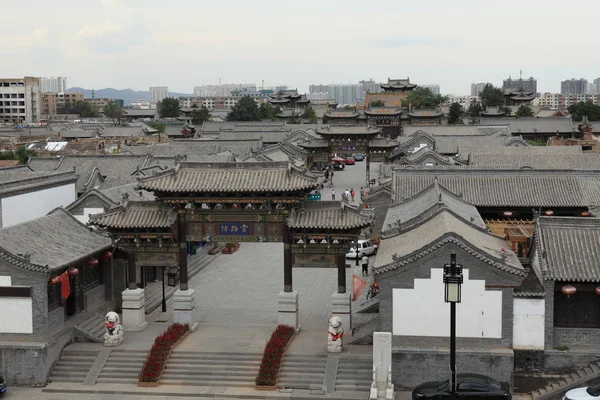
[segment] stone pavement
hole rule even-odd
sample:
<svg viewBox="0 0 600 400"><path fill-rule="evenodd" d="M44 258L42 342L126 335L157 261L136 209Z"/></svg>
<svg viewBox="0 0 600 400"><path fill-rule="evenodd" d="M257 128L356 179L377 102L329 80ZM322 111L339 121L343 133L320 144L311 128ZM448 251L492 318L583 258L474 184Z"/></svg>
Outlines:
<svg viewBox="0 0 600 400"><path fill-rule="evenodd" d="M354 202L350 201L350 204L354 205L358 205L360 201L360 188L369 186L365 184L366 180L366 161L358 162L354 165L347 165L343 171L334 171L333 183L336 193L336 200L341 200L342 193L347 189L354 188L356 194ZM331 201L331 183L327 182L323 190L321 200L327 201ZM379 175L380 163L371 163L371 179L377 179Z"/></svg>

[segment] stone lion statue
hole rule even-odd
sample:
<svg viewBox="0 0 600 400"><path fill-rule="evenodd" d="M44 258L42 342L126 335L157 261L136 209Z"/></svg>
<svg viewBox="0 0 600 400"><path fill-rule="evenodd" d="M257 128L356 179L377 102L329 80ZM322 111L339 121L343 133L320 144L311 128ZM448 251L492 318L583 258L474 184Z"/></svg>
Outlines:
<svg viewBox="0 0 600 400"><path fill-rule="evenodd" d="M336 316L332 316L329 321L328 338L328 352L342 352L342 339L344 331L343 328L343 324L341 318Z"/></svg>
<svg viewBox="0 0 600 400"><path fill-rule="evenodd" d="M123 336L124 334L119 315L113 311L109 311L105 316L105 327L104 342L105 346L110 347L114 347L118 346L123 343Z"/></svg>

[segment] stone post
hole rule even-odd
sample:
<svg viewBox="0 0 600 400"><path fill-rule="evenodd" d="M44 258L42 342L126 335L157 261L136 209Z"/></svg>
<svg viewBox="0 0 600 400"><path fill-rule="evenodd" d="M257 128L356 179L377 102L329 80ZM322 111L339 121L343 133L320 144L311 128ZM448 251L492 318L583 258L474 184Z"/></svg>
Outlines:
<svg viewBox="0 0 600 400"><path fill-rule="evenodd" d="M372 385L370 398L386 399L390 400L394 398L394 387L391 381L392 353L392 336L391 332L374 332L373 337L373 357L374 381Z"/></svg>
<svg viewBox="0 0 600 400"><path fill-rule="evenodd" d="M291 242L287 224L284 228L283 240L284 242L284 290L278 294L278 323L291 326L297 329L299 327L298 310L298 293L293 290L292 256Z"/></svg>
<svg viewBox="0 0 600 400"><path fill-rule="evenodd" d="M338 291L332 295L332 315L340 317L346 332L351 333L352 331L351 304L351 298L350 293L347 292L346 287L346 269L345 248L341 245L338 249L337 259L338 279Z"/></svg>
<svg viewBox="0 0 600 400"><path fill-rule="evenodd" d="M194 290L189 289L188 282L188 268L187 237L187 226L185 218L185 214L178 214L178 231L179 253L180 281L180 288L173 294L173 304L174 316L173 321L176 323L189 324L191 332L196 330L198 325L195 321L194 315L195 307L195 301Z"/></svg>
<svg viewBox="0 0 600 400"><path fill-rule="evenodd" d="M147 322L145 320L145 298L144 289L138 288L137 283L136 272L137 268L135 260L135 251L128 251L128 280L127 289L122 292L122 305L123 325L124 331L142 331L147 326Z"/></svg>

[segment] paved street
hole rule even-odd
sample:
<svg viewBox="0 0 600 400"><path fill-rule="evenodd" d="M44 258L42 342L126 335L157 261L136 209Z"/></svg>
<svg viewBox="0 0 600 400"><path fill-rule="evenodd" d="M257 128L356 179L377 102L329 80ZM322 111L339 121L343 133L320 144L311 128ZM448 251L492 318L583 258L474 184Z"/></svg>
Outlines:
<svg viewBox="0 0 600 400"><path fill-rule="evenodd" d="M350 204L357 205L360 201L360 187L367 187L366 183L366 161L358 162L354 165L347 165L343 171L334 171L334 175L333 182L336 193L336 200L341 200L342 193L347 189L355 188L354 189L356 193L355 202L350 202ZM331 184L328 182L325 186L322 195L322 200L331 201ZM379 175L379 167L381 163L371 163L371 179L377 179Z"/></svg>

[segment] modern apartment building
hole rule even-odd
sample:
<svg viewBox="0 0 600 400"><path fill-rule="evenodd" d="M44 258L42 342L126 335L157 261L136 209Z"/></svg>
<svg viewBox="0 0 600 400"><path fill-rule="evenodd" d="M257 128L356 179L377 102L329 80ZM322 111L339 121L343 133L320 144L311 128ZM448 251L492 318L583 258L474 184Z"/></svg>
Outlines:
<svg viewBox="0 0 600 400"><path fill-rule="evenodd" d="M445 104L446 105L448 106L453 103L459 103L462 107L467 108L468 108L470 104L474 102L479 103L481 100L479 96L478 95L464 96L449 95Z"/></svg>
<svg viewBox="0 0 600 400"><path fill-rule="evenodd" d="M471 96L479 96L479 94L483 91L484 87L489 83L472 83L471 86Z"/></svg>
<svg viewBox="0 0 600 400"><path fill-rule="evenodd" d="M372 79L371 79L367 81L363 80L359 81L359 84L361 84L364 92L375 93L382 92L381 84L380 82L376 82Z"/></svg>
<svg viewBox="0 0 600 400"><path fill-rule="evenodd" d="M41 116L41 102L40 81L40 77L26 77L14 79L4 79L0 78L0 123L36 123L40 122Z"/></svg>
<svg viewBox="0 0 600 400"><path fill-rule="evenodd" d="M533 105L542 108L563 110L574 104L581 102L591 101L595 104L600 104L600 94L568 94L548 93L544 93L541 97L537 98L533 101Z"/></svg>
<svg viewBox="0 0 600 400"><path fill-rule="evenodd" d="M76 102L84 101L84 94L75 92L68 92L64 93L57 93L57 108L69 108L75 106Z"/></svg>
<svg viewBox="0 0 600 400"><path fill-rule="evenodd" d="M168 97L168 87L160 86L162 87L150 87L149 90L149 101L152 103L157 103Z"/></svg>
<svg viewBox="0 0 600 400"><path fill-rule="evenodd" d="M441 93L440 90L440 85L438 84L419 84L418 87L424 88L428 88L434 95L438 95Z"/></svg>
<svg viewBox="0 0 600 400"><path fill-rule="evenodd" d="M231 96L231 91L239 91L248 88L257 87L257 85L253 83L243 83L241 84L229 84L207 85L196 86L193 91L195 97L211 97L215 98L220 97L227 97Z"/></svg>
<svg viewBox="0 0 600 400"><path fill-rule="evenodd" d="M588 81L582 78L580 79L573 79L561 81L561 94L586 94L588 90Z"/></svg>
<svg viewBox="0 0 600 400"><path fill-rule="evenodd" d="M45 119L51 118L57 114L57 93L41 93L41 100L42 104L41 109L42 118Z"/></svg>
<svg viewBox="0 0 600 400"><path fill-rule="evenodd" d="M88 98L83 101L90 103L93 107L100 112L103 112L104 107L111 101L115 100L111 98Z"/></svg>
<svg viewBox="0 0 600 400"><path fill-rule="evenodd" d="M232 107L236 104L240 97L233 97L201 97L183 98L179 98L179 106L182 108L190 108L194 105L199 108L204 107L210 110L221 109L228 109Z"/></svg>
<svg viewBox="0 0 600 400"><path fill-rule="evenodd" d="M67 77L41 77L41 93L63 93L67 92L68 88L67 83Z"/></svg>
<svg viewBox="0 0 600 400"><path fill-rule="evenodd" d="M600 78L595 78L593 82L594 82L595 93L600 93Z"/></svg>
<svg viewBox="0 0 600 400"><path fill-rule="evenodd" d="M508 91L518 91L522 89L526 92L530 92L537 93L537 81L535 78L531 77L527 79L520 78L518 79L513 79L510 77L507 79L503 80L503 84L502 88L505 92Z"/></svg>

